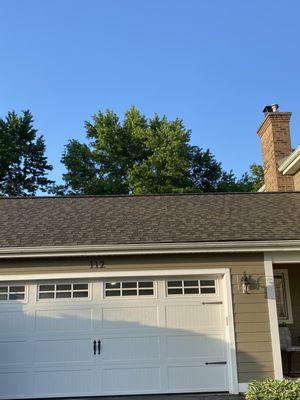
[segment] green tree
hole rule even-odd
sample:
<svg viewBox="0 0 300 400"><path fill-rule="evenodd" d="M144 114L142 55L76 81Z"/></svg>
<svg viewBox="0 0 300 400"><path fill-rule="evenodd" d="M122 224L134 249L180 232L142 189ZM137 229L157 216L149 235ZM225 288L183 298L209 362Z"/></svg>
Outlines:
<svg viewBox="0 0 300 400"><path fill-rule="evenodd" d="M149 120L149 125L145 130L140 132L139 138L143 144L143 153L140 158L139 162L135 162L131 167L128 176L129 187L132 192L137 194L142 193L170 193L177 190L188 191L191 185L191 181L188 173L189 161L189 146L190 132L186 130L181 120L168 121L165 116L161 118L156 114L154 118Z"/></svg>
<svg viewBox="0 0 300 400"><path fill-rule="evenodd" d="M190 168L189 173L192 180L192 187L198 192L220 192L235 191L237 183L237 181L232 171L228 172L224 171L220 162L217 162L215 158L212 154L209 149L205 150L202 149L197 146L192 146L190 154Z"/></svg>
<svg viewBox="0 0 300 400"><path fill-rule="evenodd" d="M82 144L73 140L66 145L62 160L67 170L63 177L68 193L97 194L158 193L170 192L188 187L189 179L187 170L189 162L189 132L184 127L181 120L168 121L166 117L159 118L156 114L153 119L148 120L133 106L125 115L122 124L114 111L100 112L92 117L92 122L85 122L86 134L89 144Z"/></svg>
<svg viewBox="0 0 300 400"><path fill-rule="evenodd" d="M249 169L250 171L245 173L240 180L237 181L237 191L252 192L257 192L264 184L264 172L263 167L254 163L254 164L250 165Z"/></svg>
<svg viewBox="0 0 300 400"><path fill-rule="evenodd" d="M239 191L253 190L256 181L253 173L244 175L239 181L232 172L225 172L210 151L190 144L190 131L185 128L182 120L178 119L172 120L156 115L148 120L137 108L133 107L125 113L122 123L114 111L100 112L92 117L92 121L85 123L87 143L81 143L72 139L65 147L62 159L67 171L63 176L65 184L65 193L72 194L129 194L187 192L196 192ZM61 193L63 188L59 187L56 193Z"/></svg>
<svg viewBox="0 0 300 400"><path fill-rule="evenodd" d="M0 196L35 195L38 190L46 192L53 182L47 178L47 173L52 170L52 166L47 163L47 159L45 155L45 144L43 136L37 136L37 131L33 126L33 118L30 111L26 110L19 116L13 111L8 113L4 119L0 118Z"/></svg>

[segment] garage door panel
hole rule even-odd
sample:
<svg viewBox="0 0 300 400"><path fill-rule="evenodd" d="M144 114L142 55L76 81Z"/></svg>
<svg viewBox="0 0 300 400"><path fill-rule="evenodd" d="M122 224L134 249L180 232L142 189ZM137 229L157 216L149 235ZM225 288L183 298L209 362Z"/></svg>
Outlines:
<svg viewBox="0 0 300 400"><path fill-rule="evenodd" d="M146 337L132 336L130 337L124 337L106 338L102 339L102 359L109 361L116 361L125 360L129 361L144 360L154 360L159 358L160 348L159 336L148 336Z"/></svg>
<svg viewBox="0 0 300 400"><path fill-rule="evenodd" d="M186 305L175 305L167 306L165 311L166 315L166 327L171 328L199 329L208 331L222 329L224 323L223 308L222 304L209 304L205 305L199 304L190 304Z"/></svg>
<svg viewBox="0 0 300 400"><path fill-rule="evenodd" d="M78 394L79 393L88 395L94 393L95 389L94 384L94 372L92 368L65 370L59 369L55 370L49 369L34 371L34 394L38 397L48 396L49 392L53 396L62 396Z"/></svg>
<svg viewBox="0 0 300 400"><path fill-rule="evenodd" d="M69 338L64 338L66 339L37 340L34 345L34 356L35 362L48 363L59 363L82 362L89 362L93 361L94 357L93 352L93 340L90 338L77 339Z"/></svg>
<svg viewBox="0 0 300 400"><path fill-rule="evenodd" d="M14 398L28 395L30 392L29 382L28 375L27 371L24 370L20 371L13 370L9 371L0 371L0 388L1 398Z"/></svg>
<svg viewBox="0 0 300 400"><path fill-rule="evenodd" d="M201 391L225 391L227 388L227 371L225 366L203 366L199 365L197 366L194 365L190 366L172 366L168 368L167 376L168 376L168 390L188 391L187 392L200 390Z"/></svg>
<svg viewBox="0 0 300 400"><path fill-rule="evenodd" d="M17 311L12 310L2 311L1 309L0 316L1 335L9 333L9 334L13 333L13 334L26 332L28 328L27 323L27 316L25 311L21 309Z"/></svg>
<svg viewBox="0 0 300 400"><path fill-rule="evenodd" d="M226 350L225 343L225 339L223 334L214 334L209 336L200 334L185 334L187 335L175 336L169 336L166 338L167 346L167 354L168 358L177 358L193 359L198 358L204 360L216 358L223 359L225 355Z"/></svg>
<svg viewBox="0 0 300 400"><path fill-rule="evenodd" d="M0 366L8 365L12 366L14 365L25 364L31 361L31 348L30 343L26 340L0 340Z"/></svg>
<svg viewBox="0 0 300 400"><path fill-rule="evenodd" d="M39 332L60 331L90 331L92 328L93 310L89 308L84 309L80 308L76 309L72 308L73 309L63 308L65 309L58 308L48 309L42 309L36 310L35 315L35 330Z"/></svg>
<svg viewBox="0 0 300 400"><path fill-rule="evenodd" d="M141 367L129 368L120 368L102 369L103 394L116 394L120 393L124 394L131 393L142 393L157 392L161 391L161 372L159 367Z"/></svg>
<svg viewBox="0 0 300 400"><path fill-rule="evenodd" d="M120 330L133 329L137 329L149 327L158 327L158 310L156 306L149 307L137 307L133 305L137 304L134 302L130 307L108 308L103 308L103 327L107 329L116 329Z"/></svg>

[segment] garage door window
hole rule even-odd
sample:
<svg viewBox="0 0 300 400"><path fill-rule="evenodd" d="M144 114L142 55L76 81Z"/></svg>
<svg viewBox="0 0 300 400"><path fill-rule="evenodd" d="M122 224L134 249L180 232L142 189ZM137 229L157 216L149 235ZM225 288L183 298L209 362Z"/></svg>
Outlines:
<svg viewBox="0 0 300 400"><path fill-rule="evenodd" d="M24 300L25 298L25 286L21 285L8 285L4 286L0 286L0 301L13 301Z"/></svg>
<svg viewBox="0 0 300 400"><path fill-rule="evenodd" d="M178 280L173 280L167 281L167 295L191 295L208 294L206 295L212 294L216 294L216 281L211 279L200 279Z"/></svg>
<svg viewBox="0 0 300 400"><path fill-rule="evenodd" d="M118 282L105 282L105 297L113 297L134 296L154 296L154 281L120 281Z"/></svg>
<svg viewBox="0 0 300 400"><path fill-rule="evenodd" d="M61 283L59 284L43 284L38 286L38 300L51 299L68 299L85 298L89 297L88 283Z"/></svg>

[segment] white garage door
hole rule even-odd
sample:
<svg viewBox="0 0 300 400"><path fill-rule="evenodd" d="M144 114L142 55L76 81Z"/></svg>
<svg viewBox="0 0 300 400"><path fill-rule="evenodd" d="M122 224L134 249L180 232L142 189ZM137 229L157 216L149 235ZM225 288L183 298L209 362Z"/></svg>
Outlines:
<svg viewBox="0 0 300 400"><path fill-rule="evenodd" d="M221 279L214 277L198 276L194 277L171 277L166 279L142 278L110 280L52 281L29 283L0 283L0 398L105 395L190 392L228 391L228 375L226 325Z"/></svg>

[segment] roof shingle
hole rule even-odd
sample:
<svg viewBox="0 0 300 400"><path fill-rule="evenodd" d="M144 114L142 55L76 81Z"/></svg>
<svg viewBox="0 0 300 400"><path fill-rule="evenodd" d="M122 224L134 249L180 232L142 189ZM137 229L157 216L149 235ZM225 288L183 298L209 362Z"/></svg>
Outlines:
<svg viewBox="0 0 300 400"><path fill-rule="evenodd" d="M130 196L43 197L23 198L0 198L0 248L11 247L60 246L122 244L212 242L239 241L288 240L300 240L300 193L242 193Z"/></svg>

